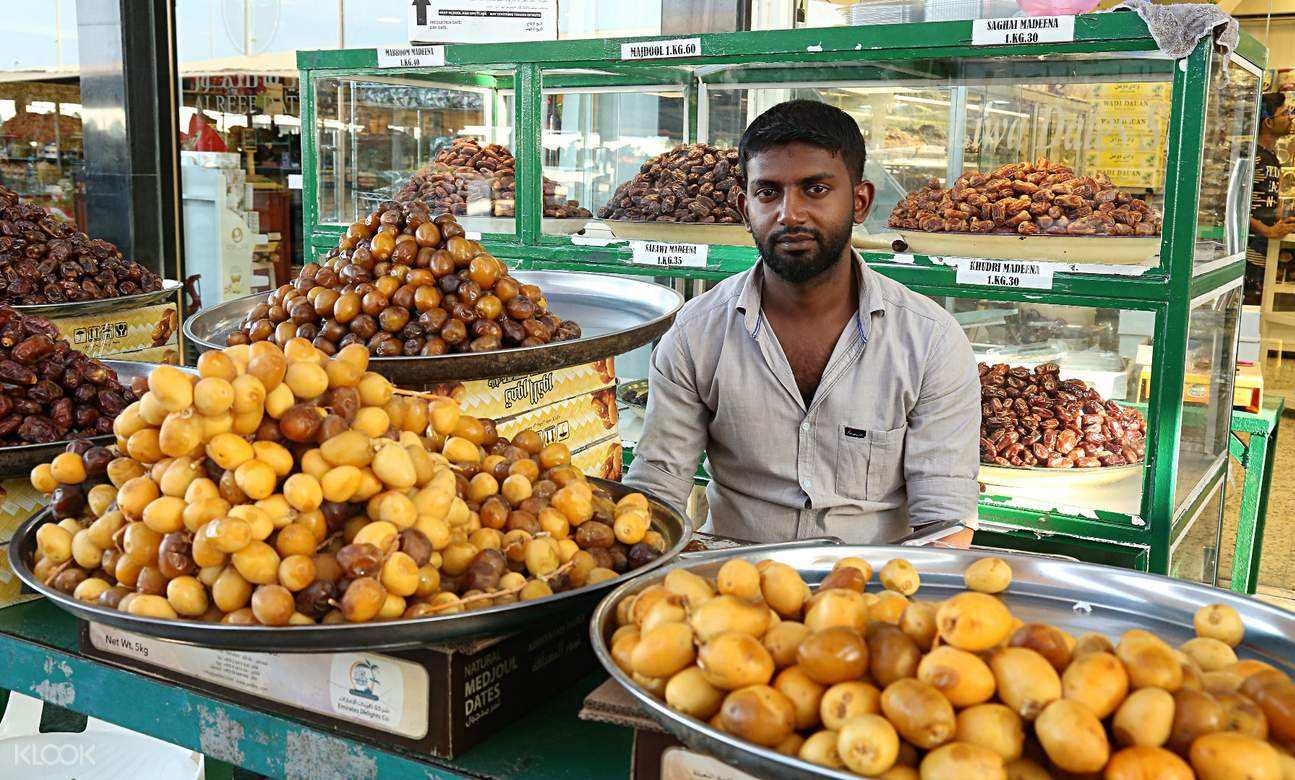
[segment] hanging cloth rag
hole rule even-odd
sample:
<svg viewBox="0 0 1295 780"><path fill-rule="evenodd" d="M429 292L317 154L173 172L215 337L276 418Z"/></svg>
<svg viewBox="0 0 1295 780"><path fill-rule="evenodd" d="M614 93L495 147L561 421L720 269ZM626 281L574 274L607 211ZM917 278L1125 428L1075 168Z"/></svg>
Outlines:
<svg viewBox="0 0 1295 780"><path fill-rule="evenodd" d="M1180 59L1188 56L1202 38L1214 35L1215 31L1222 27L1217 39L1218 44L1229 54L1239 42L1239 26L1237 21L1213 4L1188 4L1156 5L1147 0L1125 0L1109 11L1131 10L1136 12L1144 21L1162 53L1174 59Z"/></svg>

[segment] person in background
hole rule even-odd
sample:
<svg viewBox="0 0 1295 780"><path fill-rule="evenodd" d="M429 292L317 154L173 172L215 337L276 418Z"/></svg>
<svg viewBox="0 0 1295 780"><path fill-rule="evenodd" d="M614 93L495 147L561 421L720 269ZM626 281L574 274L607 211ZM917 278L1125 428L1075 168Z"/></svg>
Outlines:
<svg viewBox="0 0 1295 780"><path fill-rule="evenodd" d="M1262 289L1270 240L1280 240L1295 231L1295 218L1278 213L1281 166L1275 151L1276 141L1292 132L1292 116L1286 93L1275 92L1262 95L1259 127L1256 148L1252 190L1249 244L1246 255L1247 261L1244 294L1246 305L1259 305L1262 301Z"/></svg>
<svg viewBox="0 0 1295 780"><path fill-rule="evenodd" d="M738 204L758 248L760 262L685 305L652 355L644 430L624 483L651 491L676 508L685 507L700 456L706 452L712 479L707 492L714 533L761 543L830 534L852 543L888 543L931 523L954 526L943 545L968 547L976 523L979 467L980 381L971 345L955 318L936 303L869 268L851 248L852 227L864 221L874 198L874 185L863 177L866 149L858 125L849 115L822 102L799 100L775 105L746 128L738 150L746 188Z"/></svg>

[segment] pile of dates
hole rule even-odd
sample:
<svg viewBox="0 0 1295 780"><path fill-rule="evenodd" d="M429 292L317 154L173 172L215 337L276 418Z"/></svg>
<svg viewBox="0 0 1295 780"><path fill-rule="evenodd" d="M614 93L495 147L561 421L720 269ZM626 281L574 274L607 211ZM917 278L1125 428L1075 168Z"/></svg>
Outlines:
<svg viewBox="0 0 1295 780"><path fill-rule="evenodd" d="M119 382L115 373L105 365L72 348L48 319L32 316L23 316L9 306L0 306L0 446L60 441L75 436L91 436L111 433L113 419L137 398L134 391Z"/></svg>
<svg viewBox="0 0 1295 780"><path fill-rule="evenodd" d="M0 302L16 305L29 305L97 300L160 290L163 282L158 275L131 260L126 259L112 243L97 239L91 239L72 224L55 217L39 205L21 202L17 193L0 186Z"/></svg>
<svg viewBox="0 0 1295 780"><path fill-rule="evenodd" d="M508 149L497 144L481 145L475 138L457 138L436 155L429 167L414 174L395 195L397 202L423 200L435 207L454 214L491 215L499 217L514 217L516 193L515 158ZM593 216L590 211L581 207L577 201L567 200L559 194L557 181L543 178L544 218L585 218Z"/></svg>
<svg viewBox="0 0 1295 780"><path fill-rule="evenodd" d="M271 340L282 347L294 338L304 338L330 357L351 343L365 346L373 356L428 356L534 346L581 337L580 326L551 314L541 288L513 279L504 263L484 251L480 244L464 237L464 230L449 213L433 216L427 203L415 201L404 204L385 202L362 221L354 223L322 263L307 263L293 282L274 291L266 302L253 308L227 340L230 346Z"/></svg>
<svg viewBox="0 0 1295 780"><path fill-rule="evenodd" d="M741 224L743 219L737 209L738 199L743 187L738 151L734 149L723 149L705 144L679 146L644 163L639 174L619 187L599 213L599 218L612 220L693 223Z"/></svg>
<svg viewBox="0 0 1295 780"><path fill-rule="evenodd" d="M1001 364L989 365L982 363L978 365L982 396L982 419L980 435L980 457L982 463L1004 466L1061 468L1091 468L1132 464L1144 461L1146 421L1138 410L1106 400L1080 379L1060 379L1058 366L1053 363L1042 364L1032 369Z"/></svg>
<svg viewBox="0 0 1295 780"><path fill-rule="evenodd" d="M1041 158L1037 161L1003 165L988 174L972 173L958 177L952 189L943 189L935 178L896 205L888 221L891 228L935 232L1014 233L1023 235L1120 236L1152 236L1160 234L1161 218L1147 203L1117 189L1103 172L1092 177L1078 175L1067 166Z"/></svg>

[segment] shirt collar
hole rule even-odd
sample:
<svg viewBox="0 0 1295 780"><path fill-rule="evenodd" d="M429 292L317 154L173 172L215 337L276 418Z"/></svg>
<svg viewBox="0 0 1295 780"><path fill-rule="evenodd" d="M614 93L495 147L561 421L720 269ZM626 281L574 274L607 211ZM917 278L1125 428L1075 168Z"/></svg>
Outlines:
<svg viewBox="0 0 1295 780"><path fill-rule="evenodd" d="M858 253L852 250L852 257L859 280L859 292L858 311L855 318L856 325L862 338L866 342L870 333L872 313L884 314L884 303L877 274L861 258ZM752 268L745 281L736 303L737 310L742 313L746 330L754 338L764 323L761 306L762 292L763 262L761 260Z"/></svg>

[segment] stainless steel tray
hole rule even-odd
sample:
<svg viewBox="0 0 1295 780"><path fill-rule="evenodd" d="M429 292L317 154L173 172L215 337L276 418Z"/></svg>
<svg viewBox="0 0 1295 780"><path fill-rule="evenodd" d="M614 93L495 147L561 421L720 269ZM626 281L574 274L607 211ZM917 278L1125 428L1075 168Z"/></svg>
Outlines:
<svg viewBox="0 0 1295 780"><path fill-rule="evenodd" d="M808 584L817 585L840 557L861 556L877 569L895 556L909 559L923 580L916 597L937 600L964 590L963 571L977 558L998 556L1012 566L1013 582L1003 597L1015 615L1025 621L1044 621L1076 634L1095 630L1114 639L1130 628L1143 628L1176 645L1194 636L1191 617L1196 609L1208 603L1225 603L1238 610L1246 627L1246 638L1237 651L1240 658L1255 658L1295 675L1295 614L1224 590L1118 568L1025 555L935 548L902 548L878 546L834 546L779 548L772 544L757 550L738 549L709 554L697 562L691 558L678 565L709 577L726 561L736 557L756 562L768 558L788 564L800 572ZM745 742L675 711L632 682L613 661L607 641L615 627L616 604L624 597L663 580L668 568L620 586L605 598L594 613L590 628L594 652L607 671L637 699L646 713L674 736L689 746L761 778L835 778L857 780L856 775L830 770Z"/></svg>
<svg viewBox="0 0 1295 780"><path fill-rule="evenodd" d="M10 446L0 446L0 477L26 476L36 465L48 462L64 450L70 440L63 440L55 442ZM151 369L158 364L102 359L102 363L114 370L123 385L129 385L131 379L137 377L146 377ZM97 444L106 446L116 441L112 433L98 436L81 437ZM197 373L192 369L179 367L189 373Z"/></svg>
<svg viewBox="0 0 1295 780"><path fill-rule="evenodd" d="M404 389L422 389L433 383L452 380L468 380L520 374L531 374L585 363L625 353L656 338L668 329L684 299L671 288L647 282L599 274L553 271L517 271L512 274L521 282L540 285L555 315L575 321L582 328L583 338L533 347L513 348L484 353L450 354L432 357L372 357L370 367ZM184 322L184 335L204 350L224 348L226 338L240 323L247 312L270 295L265 293L230 301L200 310Z"/></svg>
<svg viewBox="0 0 1295 780"><path fill-rule="evenodd" d="M175 280L163 279L161 290L118 297L87 301L28 305L16 305L12 307L24 315L33 315L56 319L122 311L161 303L175 296L176 292L182 288L182 283Z"/></svg>
<svg viewBox="0 0 1295 780"><path fill-rule="evenodd" d="M340 624L279 627L249 626L142 618L96 605L85 604L38 581L31 570L37 528L53 519L49 511L44 509L20 525L9 544L8 554L14 571L26 585L77 617L148 636L188 644L232 650L290 653L332 652L352 650L394 650L467 639L504 635L533 623L577 611L590 612L604 594L628 578L639 576L669 563L691 541L692 529L687 519L649 494L653 528L667 538L668 550L656 560L617 579L541 599L442 616L355 624ZM618 483L590 478L618 499L633 490Z"/></svg>

